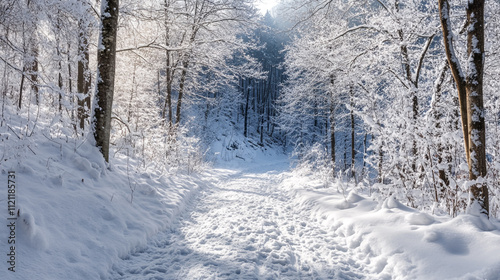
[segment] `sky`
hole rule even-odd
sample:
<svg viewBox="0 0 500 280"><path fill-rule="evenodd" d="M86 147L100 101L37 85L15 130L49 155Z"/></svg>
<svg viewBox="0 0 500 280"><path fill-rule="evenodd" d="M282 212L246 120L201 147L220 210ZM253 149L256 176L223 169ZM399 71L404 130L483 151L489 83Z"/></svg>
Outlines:
<svg viewBox="0 0 500 280"><path fill-rule="evenodd" d="M279 0L256 0L256 2L255 6L259 9L262 14L265 14L267 10L271 10L274 6L278 4Z"/></svg>

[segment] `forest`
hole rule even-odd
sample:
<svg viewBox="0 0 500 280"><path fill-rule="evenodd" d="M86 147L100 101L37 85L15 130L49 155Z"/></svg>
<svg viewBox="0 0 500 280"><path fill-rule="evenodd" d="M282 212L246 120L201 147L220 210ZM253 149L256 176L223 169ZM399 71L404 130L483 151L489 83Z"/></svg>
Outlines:
<svg viewBox="0 0 500 280"><path fill-rule="evenodd" d="M449 228L471 224L483 234L497 232L500 205L500 2L491 0L280 0L271 10L260 10L255 0L1 0L0 5L0 142L0 171L8 180L8 196L0 202L8 205L10 219L20 218L17 237L33 247L17 254L49 249L56 236L77 238L67 234L75 223L89 231L81 236L95 236L101 227L116 228L102 241L115 248L87 266L124 257L173 224L197 191L206 193L199 207L225 202L199 186L216 186L210 191L239 189L237 198L243 201L256 195L256 189L269 199L283 194L276 204L256 196L263 206L254 209L261 217L286 213L282 230L312 236L310 241L323 234L320 225L292 224L291 215L309 222L306 214L293 212L285 202L291 185L307 184L305 177L312 176L322 182L311 190L294 190L295 202L308 211L315 211L349 243L344 253L358 250L381 257L394 243L378 250L363 247L365 226L346 226L340 211L364 205L373 211L399 209L409 225L439 228L440 218ZM324 279L334 272L313 270L314 256L307 264L271 253L262 251L255 262L268 260L272 265L257 274L224 264L204 264L235 270L226 279L238 279L240 273L268 279L282 279L275 270L292 279L304 272L305 279ZM386 278L396 248L383 260L375 260L367 271L335 270L336 279L363 279L367 275L381 279L408 279L409 275L425 277L425 273L407 275L406 267L393 278ZM449 255L467 255L475 239L453 237L449 244L445 234L427 230L422 236L424 242L441 244ZM70 263L84 263L100 244L86 238L79 253L74 253L66 241L60 243ZM323 203L330 197L317 189L336 188L336 194L343 197L334 214ZM108 279L109 266L103 265L94 275L82 268L75 273L83 279ZM259 239L264 228L279 222L264 220L254 238ZM245 166L252 176L223 168ZM256 154L274 154L254 166ZM498 275L500 265L488 263L495 268L480 275ZM188 256L197 250L181 248L177 255ZM116 280L126 274L113 266ZM274 251L281 253L286 246L274 243ZM81 216L95 216L103 221L91 222ZM290 173L282 173L283 162L289 163ZM314 200L321 206L310 209L307 203ZM465 248L454 246L464 240L470 241ZM57 220L62 211L72 218ZM269 229L266 241L277 236ZM283 206L274 212L265 212L276 205ZM119 244L118 236L125 238L128 245ZM249 243L244 252L257 250ZM441 276L448 277L453 270L446 270ZM185 279L209 279L191 275ZM221 219L210 215L211 224ZM277 186L287 191L269 191ZM15 243L16 231L11 229L11 236ZM298 263L297 269L284 266ZM48 228L57 229L52 237ZM139 215L147 222L137 222Z"/></svg>
<svg viewBox="0 0 500 280"><path fill-rule="evenodd" d="M262 17L251 0L166 0L160 1L110 0L106 1L74 0L3 0L0 6L0 54L2 103L0 128L15 141L2 140L4 146L2 158L20 160L36 146L33 134L41 135L51 141L70 143L76 147L87 141L95 143L108 163L120 156L130 158L132 170L153 169L168 173L183 170L194 172L213 159L212 143L229 134L243 133L246 144L262 147L276 145L294 156L298 165L309 166L326 178L351 181L365 188L375 197L384 198L394 195L406 205L419 209L456 215L464 212L471 203L478 202L478 211L496 217L500 214L499 185L500 168L499 93L500 4L494 0L472 6L466 1L338 1L334 0L284 1ZM233 150L244 144L230 139L223 144L227 150Z"/></svg>

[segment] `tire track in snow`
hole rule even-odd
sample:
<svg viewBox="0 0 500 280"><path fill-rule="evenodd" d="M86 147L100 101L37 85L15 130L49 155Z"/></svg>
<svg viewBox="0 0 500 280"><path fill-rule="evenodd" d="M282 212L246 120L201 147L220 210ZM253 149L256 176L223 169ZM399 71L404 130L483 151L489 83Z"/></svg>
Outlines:
<svg viewBox="0 0 500 280"><path fill-rule="evenodd" d="M197 201L192 202L185 213L173 226L171 230L160 233L141 251L131 254L113 266L110 279L299 279L363 279L362 266L358 265L348 254L348 250L342 250L343 246L335 243L333 233L323 229L320 222L312 219L309 211L302 211L296 208L289 194L279 188L281 180L286 173L271 170L286 165L274 163L237 172L220 169L223 179L212 186L206 187Z"/></svg>

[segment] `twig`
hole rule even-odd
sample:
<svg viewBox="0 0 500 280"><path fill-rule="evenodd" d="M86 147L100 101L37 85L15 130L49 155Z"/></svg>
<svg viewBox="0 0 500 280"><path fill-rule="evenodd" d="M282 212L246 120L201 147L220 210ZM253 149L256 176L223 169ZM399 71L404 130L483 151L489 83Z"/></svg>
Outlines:
<svg viewBox="0 0 500 280"><path fill-rule="evenodd" d="M22 140L22 139L8 124L7 126L18 138L18 139ZM32 151L32 152L35 156L36 154L31 148L28 144L27 146L30 151Z"/></svg>

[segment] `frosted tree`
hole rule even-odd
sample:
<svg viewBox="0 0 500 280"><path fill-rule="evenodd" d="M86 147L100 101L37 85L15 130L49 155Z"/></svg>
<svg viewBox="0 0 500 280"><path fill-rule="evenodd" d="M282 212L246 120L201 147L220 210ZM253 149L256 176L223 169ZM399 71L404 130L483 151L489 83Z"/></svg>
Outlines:
<svg viewBox="0 0 500 280"><path fill-rule="evenodd" d="M356 155L362 155L364 174L371 179L376 170L378 182L383 183L375 190L383 196L394 194L409 205L429 209L440 203L455 213L461 189L455 180L450 180L450 176L459 172L460 159L451 164L456 151L453 147L456 129L448 121L453 114L453 100L448 93L450 86L447 71L443 67L442 51L436 39L439 29L437 5L413 0L402 4L397 1L373 1L370 5L356 6L352 3L329 1L312 1L300 6L299 21L300 38L295 39L287 51L287 64L290 78L285 89L281 118L281 124L300 140L314 125L314 120L323 113L322 124L329 123L331 154L332 161L344 161L343 168L356 166ZM448 197L454 195L457 199L452 202ZM311 120L310 126L305 119Z"/></svg>
<svg viewBox="0 0 500 280"><path fill-rule="evenodd" d="M340 16L344 11L338 9L315 14L313 19L296 29L298 34L286 49L285 66L285 74L287 78L280 100L280 106L279 122L280 126L287 134L289 141L295 145L299 154L305 156L310 147L319 143L330 150L330 159L331 173L335 174L337 162L336 150L337 148L336 133L341 133L340 137L347 139L348 135L354 136L354 117L345 104L349 104L350 95L355 93L352 85L357 69L352 68L353 63L364 50L354 40L333 40L348 27L348 21ZM343 170L349 165L353 171L355 151L352 137L347 150L347 142L343 141L344 153ZM350 154L350 160L347 164L347 154Z"/></svg>
<svg viewBox="0 0 500 280"><path fill-rule="evenodd" d="M117 152L123 152L125 147L129 147L147 169L148 164L159 169L175 169L186 162L184 155L191 153L202 153L183 144L207 142L214 137L202 137L205 133L214 134L210 130L212 118L228 108L219 108L225 97L232 98L238 77L243 73L258 73L255 61L247 53L252 44L241 39L244 34L251 32L255 12L250 6L250 1L178 1L170 0L153 2L132 1L133 5L122 10L122 24L118 35L117 80L116 90L122 93L117 97L112 119L116 134L112 135L112 142L117 145ZM234 63L236 57L240 58L240 63ZM239 102L234 102L233 106L238 106Z"/></svg>

